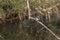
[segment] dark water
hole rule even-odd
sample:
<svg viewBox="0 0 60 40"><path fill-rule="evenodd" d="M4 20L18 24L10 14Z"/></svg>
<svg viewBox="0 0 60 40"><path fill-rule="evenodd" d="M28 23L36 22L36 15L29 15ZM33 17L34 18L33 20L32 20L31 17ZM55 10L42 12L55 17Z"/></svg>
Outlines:
<svg viewBox="0 0 60 40"><path fill-rule="evenodd" d="M33 20L23 20L22 22L21 20L18 19L15 19L11 21L11 20L5 20L7 22L3 24L0 24L0 32L3 38L0 38L1 40L58 40L48 31L45 28L42 30L40 32L39 30L41 29L43 26L40 25L40 24ZM49 27L53 32L56 33L59 37L60 31L53 27ZM50 25L49 25L50 26ZM54 29L54 30L53 30ZM38 32L39 31L39 32Z"/></svg>

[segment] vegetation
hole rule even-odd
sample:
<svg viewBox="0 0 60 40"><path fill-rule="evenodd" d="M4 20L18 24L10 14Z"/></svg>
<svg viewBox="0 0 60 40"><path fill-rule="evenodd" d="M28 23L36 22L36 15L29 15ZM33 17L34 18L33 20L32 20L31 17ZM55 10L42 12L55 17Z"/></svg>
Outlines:
<svg viewBox="0 0 60 40"><path fill-rule="evenodd" d="M57 40L54 36L41 25L40 24L33 20L29 20L28 17L28 11L27 4L27 0L0 0L0 40ZM39 18L39 22L40 20L44 25L48 26L48 28L52 30L56 35L60 37L60 30L59 32L60 28L59 25L60 27L60 0L29 0L30 7L31 11L30 10L31 14L30 16L35 18Z"/></svg>

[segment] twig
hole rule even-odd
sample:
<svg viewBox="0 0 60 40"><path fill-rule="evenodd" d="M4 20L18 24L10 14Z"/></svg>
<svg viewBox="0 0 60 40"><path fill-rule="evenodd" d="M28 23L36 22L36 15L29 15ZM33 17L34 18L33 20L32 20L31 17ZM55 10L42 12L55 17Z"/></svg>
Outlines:
<svg viewBox="0 0 60 40"><path fill-rule="evenodd" d="M32 17L29 18L36 21L49 31L49 32L59 40L60 40L60 38L52 31L46 26L41 22Z"/></svg>
<svg viewBox="0 0 60 40"><path fill-rule="evenodd" d="M41 29L37 31L38 33L44 29L44 27L41 28Z"/></svg>

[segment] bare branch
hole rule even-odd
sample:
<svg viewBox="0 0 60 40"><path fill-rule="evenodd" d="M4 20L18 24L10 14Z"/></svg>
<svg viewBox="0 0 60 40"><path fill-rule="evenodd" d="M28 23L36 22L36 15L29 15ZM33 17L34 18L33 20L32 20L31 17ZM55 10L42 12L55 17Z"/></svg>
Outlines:
<svg viewBox="0 0 60 40"><path fill-rule="evenodd" d="M29 1L27 0L27 4L28 12L29 20L30 18L30 13L31 9L30 8Z"/></svg>
<svg viewBox="0 0 60 40"><path fill-rule="evenodd" d="M60 38L52 31L46 26L41 22L36 19L32 17L29 18L36 21L49 31L49 32L59 40L60 40Z"/></svg>

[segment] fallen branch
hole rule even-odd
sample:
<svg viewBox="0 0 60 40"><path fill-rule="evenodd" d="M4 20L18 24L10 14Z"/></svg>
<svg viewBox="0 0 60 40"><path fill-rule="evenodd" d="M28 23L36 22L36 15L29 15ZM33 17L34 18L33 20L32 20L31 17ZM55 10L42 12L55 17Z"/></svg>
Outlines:
<svg viewBox="0 0 60 40"><path fill-rule="evenodd" d="M46 26L41 22L36 19L32 17L29 18L36 21L49 31L49 32L59 40L60 40L60 38L52 31Z"/></svg>

